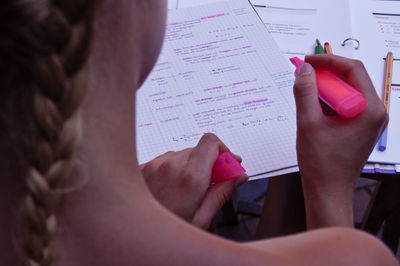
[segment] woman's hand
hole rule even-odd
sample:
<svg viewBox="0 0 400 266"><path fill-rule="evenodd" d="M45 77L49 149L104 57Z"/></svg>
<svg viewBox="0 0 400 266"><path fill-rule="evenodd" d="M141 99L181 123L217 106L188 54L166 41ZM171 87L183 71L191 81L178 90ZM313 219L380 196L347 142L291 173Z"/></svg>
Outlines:
<svg viewBox="0 0 400 266"><path fill-rule="evenodd" d="M294 90L297 108L297 150L299 167L301 172L306 206L308 228L313 228L330 225L335 226L353 226L352 205L352 197L355 184L372 150L388 121L388 116L382 103L376 93L373 85L362 63L358 61L332 55L306 56L306 63L301 68L296 79ZM318 96L315 73L311 65L316 68L332 71L338 75L363 94L367 102L367 107L362 114L352 119L348 119L337 116L328 116L324 115Z"/></svg>
<svg viewBox="0 0 400 266"><path fill-rule="evenodd" d="M219 183L210 188L210 181L212 168L219 154L229 151L225 144L220 141L218 137L210 133L203 136L196 147L177 152L168 152L141 166L142 173L151 192L159 202L175 214L201 228L207 229L210 225L214 216L222 206L231 196L235 188L246 182L248 178L247 175L243 175L233 180ZM235 156L240 162L241 158Z"/></svg>

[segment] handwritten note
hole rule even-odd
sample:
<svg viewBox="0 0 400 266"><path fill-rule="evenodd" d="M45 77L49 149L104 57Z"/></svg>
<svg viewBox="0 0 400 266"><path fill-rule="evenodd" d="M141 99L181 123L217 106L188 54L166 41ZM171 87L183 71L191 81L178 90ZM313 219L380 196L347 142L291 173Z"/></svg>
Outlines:
<svg viewBox="0 0 400 266"><path fill-rule="evenodd" d="M204 133L211 132L215 134L230 147L232 151L243 156L243 164L250 176L254 176L280 169L296 166L295 139L296 130L295 121L295 110L292 89L294 78L290 65L284 58L271 36L247 0L234 0L180 10L170 10L167 23L165 40L161 55L151 74L138 93L137 104L137 141L139 162L142 163L170 150L178 150L195 146Z"/></svg>

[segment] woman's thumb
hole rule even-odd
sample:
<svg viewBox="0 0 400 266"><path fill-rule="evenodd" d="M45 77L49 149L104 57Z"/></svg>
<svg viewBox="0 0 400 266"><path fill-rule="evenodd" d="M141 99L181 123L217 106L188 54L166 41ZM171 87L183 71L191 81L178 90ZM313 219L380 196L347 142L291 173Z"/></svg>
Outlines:
<svg viewBox="0 0 400 266"><path fill-rule="evenodd" d="M300 68L297 74L296 79L294 86L294 94L296 103L297 115L299 117L305 117L309 118L318 115L322 114L322 109L319 102L317 84L315 71L311 65L305 62Z"/></svg>

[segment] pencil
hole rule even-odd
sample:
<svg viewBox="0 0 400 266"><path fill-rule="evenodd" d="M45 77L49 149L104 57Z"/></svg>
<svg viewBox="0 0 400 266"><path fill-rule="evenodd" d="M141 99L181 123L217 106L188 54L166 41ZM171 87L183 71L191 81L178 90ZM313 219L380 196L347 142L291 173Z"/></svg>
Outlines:
<svg viewBox="0 0 400 266"><path fill-rule="evenodd" d="M316 41L317 44L315 48L315 54L324 54L324 49L321 44L319 40L317 38Z"/></svg>
<svg viewBox="0 0 400 266"><path fill-rule="evenodd" d="M382 100L387 111L388 113L389 111L390 104L391 86L392 82L393 62L393 53L389 51L386 57L385 68L384 85L382 97ZM386 128L383 133L379 140L378 145L378 150L382 152L386 150L387 144L387 140L388 128Z"/></svg>
<svg viewBox="0 0 400 266"><path fill-rule="evenodd" d="M325 53L328 54L333 54L331 46L330 46L329 42L325 42L324 46L325 48Z"/></svg>

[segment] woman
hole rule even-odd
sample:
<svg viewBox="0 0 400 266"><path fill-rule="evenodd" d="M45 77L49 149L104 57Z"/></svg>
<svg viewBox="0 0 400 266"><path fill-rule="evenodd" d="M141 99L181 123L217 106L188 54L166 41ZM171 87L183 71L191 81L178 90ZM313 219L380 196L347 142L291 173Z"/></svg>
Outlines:
<svg viewBox="0 0 400 266"><path fill-rule="evenodd" d="M135 148L134 95L147 76L155 62L162 43L165 21L165 1L157 0L86 1L82 0L7 0L0 5L1 63L1 170L0 226L4 229L0 241L1 265L293 265L396 265L395 259L379 241L368 235L345 227L352 227L351 199L353 187L362 167L387 120L387 116L362 65L357 62L333 56L310 57L306 60L316 67L327 68L341 75L364 94L368 102L367 110L360 116L350 121L323 116L318 100L314 72L310 64L304 64L294 86L298 117L298 156L302 177L309 230L335 225L342 228L327 228L283 238L240 244L213 236L187 223L176 215L201 227L207 226L221 195L228 193L237 185L245 181L246 176L208 191L211 168L218 154L229 149L215 136L207 133L195 148L164 155L141 167L137 164ZM79 106L83 99L81 107L83 131L80 140ZM167 207L163 207L152 193ZM84 86L88 90L84 98Z"/></svg>

